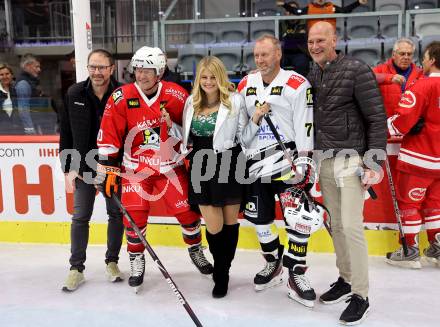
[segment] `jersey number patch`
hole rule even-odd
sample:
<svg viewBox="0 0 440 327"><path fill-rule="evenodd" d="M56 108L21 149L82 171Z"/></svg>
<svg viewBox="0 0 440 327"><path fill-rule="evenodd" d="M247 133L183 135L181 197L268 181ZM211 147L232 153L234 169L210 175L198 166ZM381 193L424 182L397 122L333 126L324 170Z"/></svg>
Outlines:
<svg viewBox="0 0 440 327"><path fill-rule="evenodd" d="M311 136L311 132L313 125L313 123L307 123L305 124L306 132L307 137L310 137Z"/></svg>

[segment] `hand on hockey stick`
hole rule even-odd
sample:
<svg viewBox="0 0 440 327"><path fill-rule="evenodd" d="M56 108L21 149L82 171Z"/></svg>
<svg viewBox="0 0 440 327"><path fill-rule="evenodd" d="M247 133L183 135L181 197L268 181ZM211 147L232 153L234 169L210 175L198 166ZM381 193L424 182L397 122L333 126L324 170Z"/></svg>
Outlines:
<svg viewBox="0 0 440 327"><path fill-rule="evenodd" d="M373 185L378 184L382 178L381 174L378 172L367 168L366 167L361 175L361 182L364 189L367 190Z"/></svg>
<svg viewBox="0 0 440 327"><path fill-rule="evenodd" d="M114 160L104 160L98 162L97 169L97 175L95 179L96 188L107 198L111 198L113 194L117 194L119 189L120 175L121 170L117 165Z"/></svg>
<svg viewBox="0 0 440 327"><path fill-rule="evenodd" d="M269 113L270 111L270 106L268 103L264 102L260 104L259 102L258 102L255 107L256 107L252 117L252 121L257 125L260 125L262 119L264 115Z"/></svg>

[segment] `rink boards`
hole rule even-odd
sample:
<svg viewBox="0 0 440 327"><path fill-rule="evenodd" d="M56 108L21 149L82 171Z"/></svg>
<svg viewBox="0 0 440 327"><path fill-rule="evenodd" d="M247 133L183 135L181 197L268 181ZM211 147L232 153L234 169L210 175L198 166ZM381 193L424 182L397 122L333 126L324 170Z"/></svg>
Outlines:
<svg viewBox="0 0 440 327"><path fill-rule="evenodd" d="M73 196L64 192L64 179L58 156L58 138L51 136L23 136L21 137L0 137L0 242L68 243L70 239L70 218L73 211ZM364 211L366 234L369 244L369 253L380 255L396 247L397 237L394 213L386 175L381 183L374 187L378 197L377 201L370 199L367 193ZM152 244L183 246L180 229L175 218L169 216L162 201L159 200L151 206L148 230L148 238ZM97 195L95 207L91 223L90 243L95 244L106 243L106 219L105 203L101 195ZM249 249L258 248L258 244L253 227L246 221L241 219L240 247ZM329 252L333 250L329 236L324 229L313 235L309 247L310 251ZM387 151L391 159L395 159L398 149L398 144L389 144ZM283 222L278 208L276 221L282 237L284 238ZM312 192L318 199L321 193L315 188Z"/></svg>

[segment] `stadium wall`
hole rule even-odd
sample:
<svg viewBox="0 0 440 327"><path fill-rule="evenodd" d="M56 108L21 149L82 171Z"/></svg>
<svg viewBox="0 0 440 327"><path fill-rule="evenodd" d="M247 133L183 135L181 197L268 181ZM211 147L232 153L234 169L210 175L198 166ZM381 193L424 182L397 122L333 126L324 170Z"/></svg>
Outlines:
<svg viewBox="0 0 440 327"><path fill-rule="evenodd" d="M64 192L64 177L60 167L58 155L58 140L56 136L15 136L13 137L0 137L0 242L50 243L65 244L70 243L70 218L73 211L73 196ZM374 255L382 255L398 246L395 219L386 176L379 185L374 186L378 197L377 201L370 199L367 193L364 212L365 220L365 233L369 246L369 254ZM147 236L152 245L177 246L184 246L181 235L181 230L175 218L168 215L161 199L151 207ZM96 203L91 222L90 244L104 244L106 240L106 218L105 203L102 197L97 195ZM245 249L258 249L259 245L253 227L245 219L240 219L241 225L239 247ZM309 247L310 251L321 252L333 252L331 239L324 228L312 235ZM282 239L286 239L280 212L278 208L276 222ZM393 161L398 151L398 144L392 142L388 147L388 153ZM313 188L312 193L316 198L320 196L319 188ZM424 234L421 241L422 248L428 245Z"/></svg>

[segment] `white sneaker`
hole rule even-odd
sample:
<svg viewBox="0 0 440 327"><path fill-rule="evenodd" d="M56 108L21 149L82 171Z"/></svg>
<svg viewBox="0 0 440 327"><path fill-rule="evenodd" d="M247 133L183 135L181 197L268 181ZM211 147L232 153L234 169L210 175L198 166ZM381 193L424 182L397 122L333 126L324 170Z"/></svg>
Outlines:
<svg viewBox="0 0 440 327"><path fill-rule="evenodd" d="M82 272L80 272L77 270L70 270L70 271L63 287L62 288L63 291L67 292L71 292L76 290L81 284L85 282L84 276Z"/></svg>
<svg viewBox="0 0 440 327"><path fill-rule="evenodd" d="M111 282L119 282L123 280L123 275L119 269L117 263L113 262L109 262L106 266L106 273L107 279Z"/></svg>

